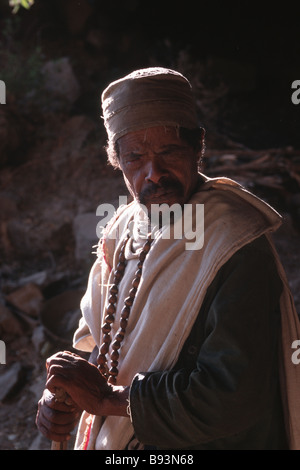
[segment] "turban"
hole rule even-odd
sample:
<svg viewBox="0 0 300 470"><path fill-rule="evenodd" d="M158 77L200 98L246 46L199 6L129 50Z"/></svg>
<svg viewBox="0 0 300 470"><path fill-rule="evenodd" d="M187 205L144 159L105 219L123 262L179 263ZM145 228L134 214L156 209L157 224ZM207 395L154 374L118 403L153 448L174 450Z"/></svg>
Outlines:
<svg viewBox="0 0 300 470"><path fill-rule="evenodd" d="M177 126L193 129L198 127L195 101L190 83L180 72L160 67L153 67L135 71L124 77L111 83L102 93L102 105L104 122L109 140L115 141L122 136L130 132L154 126Z"/></svg>

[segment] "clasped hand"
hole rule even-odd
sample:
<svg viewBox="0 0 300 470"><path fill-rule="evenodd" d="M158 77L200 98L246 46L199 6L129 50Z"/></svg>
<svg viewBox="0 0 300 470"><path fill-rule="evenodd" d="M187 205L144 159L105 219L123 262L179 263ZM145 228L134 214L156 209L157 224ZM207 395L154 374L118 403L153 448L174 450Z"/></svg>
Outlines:
<svg viewBox="0 0 300 470"><path fill-rule="evenodd" d="M77 424L80 414L83 410L95 415L101 415L101 403L104 397L108 397L112 387L108 384L106 380L99 371L96 366L77 355L69 352L60 352L48 358L46 363L47 371L47 375L46 388L38 405L38 411L36 421L37 426L42 433L50 439L58 441L66 440L70 438L70 433ZM63 389L69 396L67 403L63 403L56 400L54 392L58 389Z"/></svg>

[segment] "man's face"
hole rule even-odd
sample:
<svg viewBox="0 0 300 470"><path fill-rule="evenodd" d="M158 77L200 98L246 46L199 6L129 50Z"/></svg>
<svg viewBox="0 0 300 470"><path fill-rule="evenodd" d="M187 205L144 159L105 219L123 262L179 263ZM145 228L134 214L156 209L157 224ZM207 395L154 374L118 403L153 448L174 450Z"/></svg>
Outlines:
<svg viewBox="0 0 300 470"><path fill-rule="evenodd" d="M175 203L183 204L187 202L195 190L198 180L197 165L198 155L188 144L179 137L175 127L158 126L129 133L118 139L120 164L127 187L136 200L150 209L151 204L166 204L171 205Z"/></svg>

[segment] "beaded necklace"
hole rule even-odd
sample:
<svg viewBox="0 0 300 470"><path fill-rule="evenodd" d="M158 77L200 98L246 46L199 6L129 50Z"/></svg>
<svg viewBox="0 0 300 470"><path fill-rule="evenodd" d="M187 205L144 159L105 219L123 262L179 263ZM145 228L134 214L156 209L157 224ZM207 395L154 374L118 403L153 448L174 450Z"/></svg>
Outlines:
<svg viewBox="0 0 300 470"><path fill-rule="evenodd" d="M130 313L135 297L142 273L143 264L151 246L153 240L150 233L139 255L139 259L135 276L132 282L132 286L129 292L129 296L124 301L124 306L121 313L119 328L112 343L111 328L115 320L116 306L118 299L117 295L119 290L118 286L124 275L127 262L125 256L125 248L129 239L129 235L122 244L116 269L114 273L114 277L112 285L109 290L108 306L106 308L105 324L102 326L103 342L99 349L99 354L97 360L99 370L107 379L110 384L116 384L118 372L119 351L125 335ZM110 343L112 350L110 355L111 365L109 371L107 364L107 355L109 351Z"/></svg>

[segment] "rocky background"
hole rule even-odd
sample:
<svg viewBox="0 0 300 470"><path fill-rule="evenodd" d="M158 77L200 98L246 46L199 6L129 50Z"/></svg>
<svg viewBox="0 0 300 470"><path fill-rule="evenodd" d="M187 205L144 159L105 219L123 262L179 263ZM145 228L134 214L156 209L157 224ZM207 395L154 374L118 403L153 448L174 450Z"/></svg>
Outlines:
<svg viewBox="0 0 300 470"><path fill-rule="evenodd" d="M71 339L80 314L79 303L85 288L89 270L95 257L92 246L97 243L96 226L99 221L95 211L100 203L111 203L118 207L118 196L127 194L121 175L106 164L104 130L101 122L99 105L100 93L109 82L137 68L158 65L178 69L191 80L197 100L199 121L207 130L206 152L202 170L210 176L225 175L236 179L276 208L283 215L284 225L273 237L286 270L297 308L300 313L299 233L300 227L300 107L291 102L291 83L299 78L300 43L295 6L280 8L274 4L264 10L253 2L165 2L113 1L37 0L27 12L23 7L14 15L6 0L0 0L0 79L6 83L6 104L0 104L0 339L6 343L6 364L0 364L0 449L50 449L50 443L39 434L34 423L37 406L45 381L45 359L58 350L71 348Z"/></svg>

